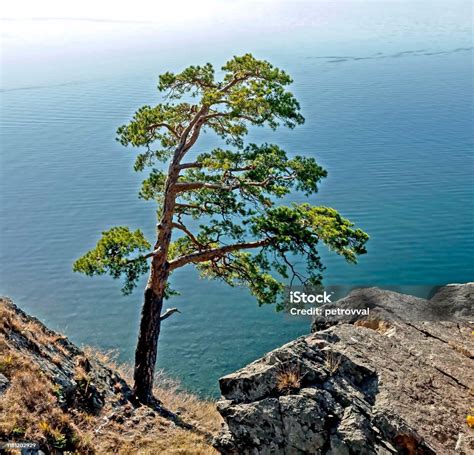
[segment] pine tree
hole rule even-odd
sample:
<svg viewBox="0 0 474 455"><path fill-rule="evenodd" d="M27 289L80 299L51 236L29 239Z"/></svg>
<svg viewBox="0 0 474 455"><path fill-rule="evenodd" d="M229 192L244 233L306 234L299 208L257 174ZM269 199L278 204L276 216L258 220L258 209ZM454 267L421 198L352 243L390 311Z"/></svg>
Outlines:
<svg viewBox="0 0 474 455"><path fill-rule="evenodd" d="M321 284L323 267L318 250L319 242L355 264L357 256L364 253L368 236L332 208L315 206L306 203L287 206L278 203L282 197L296 191L308 196L317 192L319 183L328 173L311 157L295 155L290 158L279 146L272 144L244 144L250 126L268 127L273 130L280 126L292 128L304 122L297 99L285 88L293 82L286 73L267 62L247 55L232 58L222 68L222 79L216 80L213 65L191 66L177 74L167 72L159 77L158 90L164 94L164 102L152 107L147 105L139 108L130 122L118 129L118 139L123 145L139 148L134 170L147 173L138 196L144 199L157 201L158 223L153 248L140 230L133 231L123 225L104 232L96 247L75 262L73 270L90 275L110 274L114 278L124 278L123 293L131 293L141 274L148 272L135 358L134 393L139 402L149 403L153 400L152 391L161 321L176 310L169 310L162 315L163 301L173 293L168 284L170 275L179 268L193 263L203 277L222 280L232 286L245 285L261 304L276 303L280 309L285 284L295 280L306 285ZM197 154L194 160L186 159L204 131L216 133L222 140L223 147ZM298 258L305 266L294 264Z"/></svg>

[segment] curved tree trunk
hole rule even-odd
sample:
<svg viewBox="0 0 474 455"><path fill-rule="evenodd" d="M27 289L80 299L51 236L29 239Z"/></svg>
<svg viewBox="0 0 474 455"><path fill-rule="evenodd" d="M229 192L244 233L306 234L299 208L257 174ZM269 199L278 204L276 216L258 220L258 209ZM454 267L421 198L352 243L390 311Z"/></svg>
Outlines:
<svg viewBox="0 0 474 455"><path fill-rule="evenodd" d="M158 225L158 236L154 250L160 249L160 253L153 257L150 269L150 275L144 295L144 303L142 309L138 341L135 354L134 381L134 396L140 402L146 404L153 402L153 384L161 322L161 314L167 281L169 276L169 265L167 261L168 249L171 241L173 217L176 201L176 193L174 187L179 177L179 161L182 151L182 145L176 151L173 161L170 165L164 191L164 200L161 219Z"/></svg>
<svg viewBox="0 0 474 455"><path fill-rule="evenodd" d="M157 286L152 286L148 285L144 294L144 303L142 309L138 340L135 355L134 382L134 396L140 402L146 404L151 402L153 398L153 381L157 355L158 344L161 322L160 318L163 304L164 285L168 276L163 276L156 278L164 280Z"/></svg>

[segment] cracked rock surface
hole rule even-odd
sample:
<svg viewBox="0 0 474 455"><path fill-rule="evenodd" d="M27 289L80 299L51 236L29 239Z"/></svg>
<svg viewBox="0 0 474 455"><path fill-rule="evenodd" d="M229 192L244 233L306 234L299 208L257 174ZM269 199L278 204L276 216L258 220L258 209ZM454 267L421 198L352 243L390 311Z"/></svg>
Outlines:
<svg viewBox="0 0 474 455"><path fill-rule="evenodd" d="M215 446L222 454L327 454L340 455L363 454L474 454L474 432L466 423L466 417L474 403L472 375L474 371L473 303L474 283L447 286L438 291L430 301L375 288L356 290L338 303L347 308L370 304L370 319L352 319L337 323L315 321L312 335L302 337L275 350L244 368L219 380L223 400L218 402L218 409L226 422L221 433L215 440ZM440 313L452 310L451 321L440 321ZM421 319L428 311L437 316L428 322Z"/></svg>

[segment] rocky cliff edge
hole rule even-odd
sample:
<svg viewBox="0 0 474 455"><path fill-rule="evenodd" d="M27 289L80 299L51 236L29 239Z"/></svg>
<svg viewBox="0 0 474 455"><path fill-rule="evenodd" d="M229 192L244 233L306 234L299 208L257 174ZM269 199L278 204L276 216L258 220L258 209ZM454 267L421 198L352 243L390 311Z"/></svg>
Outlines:
<svg viewBox="0 0 474 455"><path fill-rule="evenodd" d="M347 308L370 308L369 318L346 317L343 321L314 320L312 335L304 336L273 351L244 368L220 379L222 398L217 407L225 422L223 429L214 444L222 454L326 454L337 455L368 454L440 454L474 454L474 431L470 426L474 395L473 381L474 363L473 321L474 283L460 285L449 285L439 290L429 301L376 288L358 289L332 306ZM449 313L450 322L440 320Z"/></svg>

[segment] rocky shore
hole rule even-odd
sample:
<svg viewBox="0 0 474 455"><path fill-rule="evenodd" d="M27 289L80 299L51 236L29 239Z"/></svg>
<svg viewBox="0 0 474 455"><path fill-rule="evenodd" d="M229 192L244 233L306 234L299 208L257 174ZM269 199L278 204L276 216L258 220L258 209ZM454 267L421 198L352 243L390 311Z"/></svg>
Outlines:
<svg viewBox="0 0 474 455"><path fill-rule="evenodd" d="M474 409L474 390L472 376L474 369L474 284L443 286L429 301L376 288L356 290L338 302L326 304L326 308L369 309L369 317L344 317L337 320L314 319L312 333L276 349L242 369L220 379L221 400L216 404L204 401L158 379L155 395L158 399L155 408L134 404L129 385L127 371L111 362L109 358L90 349L80 349L62 335L48 329L39 321L23 312L8 299L0 299L0 431L1 453L19 453L4 443L34 444L25 454L72 453L172 454L283 455L387 455L391 454L422 455L469 455L474 453L474 437L470 415Z"/></svg>
<svg viewBox="0 0 474 455"><path fill-rule="evenodd" d="M474 405L473 385L474 355L473 319L474 284L447 286L439 290L429 301L375 288L357 290L335 304L343 308L370 308L370 317L363 319L355 317L340 321L314 320L313 333L285 345L233 374L221 378L220 386L223 399L218 402L218 409L225 421L224 428L215 440L216 447L222 454L322 454L341 455L364 454L464 454L474 454L474 436L466 418Z"/></svg>

